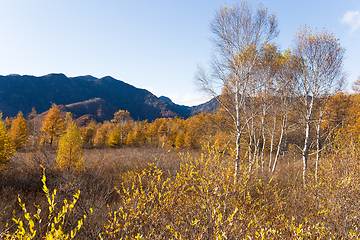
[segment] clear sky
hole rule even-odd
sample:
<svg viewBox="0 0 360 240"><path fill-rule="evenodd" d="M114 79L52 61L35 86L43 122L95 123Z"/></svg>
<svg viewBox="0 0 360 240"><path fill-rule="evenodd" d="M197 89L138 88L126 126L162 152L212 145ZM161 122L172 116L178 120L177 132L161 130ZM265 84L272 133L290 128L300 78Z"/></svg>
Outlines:
<svg viewBox="0 0 360 240"><path fill-rule="evenodd" d="M193 83L198 64L207 67L212 49L209 25L214 16L215 10L223 4L230 6L236 1L228 0L82 0L0 0L0 75L16 74L41 76L50 73L63 73L69 77L84 75L92 75L99 78L108 75L140 88L144 88L159 96L164 95L171 98L176 103L190 106L205 102L203 94ZM347 50L344 66L349 75L348 86L360 75L360 0L269 0L264 2L271 13L276 13L279 22L280 34L277 41L283 50L291 46L293 37L303 23L321 30L323 28L333 32ZM256 6L260 1L250 0L251 5Z"/></svg>

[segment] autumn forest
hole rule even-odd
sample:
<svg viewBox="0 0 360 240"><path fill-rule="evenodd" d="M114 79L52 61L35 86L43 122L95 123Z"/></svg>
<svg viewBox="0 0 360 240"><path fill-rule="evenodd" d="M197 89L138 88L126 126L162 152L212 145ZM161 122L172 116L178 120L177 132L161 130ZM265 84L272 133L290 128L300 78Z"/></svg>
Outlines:
<svg viewBox="0 0 360 240"><path fill-rule="evenodd" d="M186 118L176 117L158 118L152 121L132 119L130 111L118 109L110 121L89 121L80 123L71 112L63 113L54 102L46 114L38 114L35 109L25 117L20 110L16 117L2 117L0 124L0 239L360 239L360 163L360 77L352 85L352 93L345 92L346 74L343 65L345 50L333 33L325 29L317 30L304 25L299 28L291 48L282 51L275 43L279 32L277 18L261 5L254 7L244 0L231 7L220 7L209 27L213 34L214 52L209 68L199 67L195 79L200 88L215 98L218 106L215 113L202 113Z"/></svg>

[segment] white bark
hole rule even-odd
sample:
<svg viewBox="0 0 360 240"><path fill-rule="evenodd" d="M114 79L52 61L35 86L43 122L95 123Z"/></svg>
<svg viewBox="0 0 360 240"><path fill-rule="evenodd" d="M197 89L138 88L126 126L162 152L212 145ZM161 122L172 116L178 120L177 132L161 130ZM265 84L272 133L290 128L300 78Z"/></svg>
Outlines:
<svg viewBox="0 0 360 240"><path fill-rule="evenodd" d="M278 160L280 153L282 142L286 128L287 120L287 115L286 113L283 117L281 127L281 132L278 144L277 151L275 156L274 163L272 169L272 173L274 173L275 172L278 161Z"/></svg>
<svg viewBox="0 0 360 240"><path fill-rule="evenodd" d="M235 163L235 175L238 173L240 161L240 143L243 132L246 127L255 114L249 110L246 101L257 91L255 82L256 82L254 67L258 64L258 59L261 53L268 44L278 35L276 15L271 15L267 13L267 9L259 6L254 12L248 2L243 1L230 8L225 7L217 11L215 17L210 26L211 31L215 34L213 41L215 45L215 52L212 63L213 73L210 78L200 69L198 73L197 78L203 89L209 93L218 100L219 104L228 114L234 123L236 152ZM223 94L223 98L216 98L220 94L219 90Z"/></svg>
<svg viewBox="0 0 360 240"><path fill-rule="evenodd" d="M303 165L303 179L305 184L306 176L306 171L308 167L308 159L309 153L311 127L313 119L313 112L324 107L320 104L314 105L314 102L327 97L333 92L340 89L341 85L344 80L344 74L342 70L342 66L345 50L340 46L339 41L333 34L326 31L318 32L314 31L305 25L296 35L295 42L294 54L298 61L300 68L299 74L296 75L297 83L297 93L299 94L299 98L303 99L301 109L304 114L303 116L304 132L305 133L304 144L302 151Z"/></svg>

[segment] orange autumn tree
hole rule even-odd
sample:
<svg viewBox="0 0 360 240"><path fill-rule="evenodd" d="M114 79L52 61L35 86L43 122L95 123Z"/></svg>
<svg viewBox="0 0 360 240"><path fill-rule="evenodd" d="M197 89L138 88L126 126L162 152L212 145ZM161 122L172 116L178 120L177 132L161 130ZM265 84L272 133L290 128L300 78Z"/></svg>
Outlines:
<svg viewBox="0 0 360 240"><path fill-rule="evenodd" d="M160 143L159 129L162 124L163 120L163 118L158 118L154 120L147 129L146 133L147 139L148 144L151 146L158 147Z"/></svg>
<svg viewBox="0 0 360 240"><path fill-rule="evenodd" d="M338 136L340 133L343 137L357 139L360 135L360 94L357 93L355 94L338 93L332 97L329 103L329 113L326 120L333 126L338 126L339 130L335 132Z"/></svg>
<svg viewBox="0 0 360 240"><path fill-rule="evenodd" d="M12 120L11 125L9 132L9 136L12 140L15 148L18 149L25 147L25 143L28 135L28 129L29 131L28 125L24 117L23 118L23 113L20 111L14 119Z"/></svg>
<svg viewBox="0 0 360 240"><path fill-rule="evenodd" d="M176 117L172 119L168 119L169 124L169 128L167 140L167 145L171 147L175 147L177 148L182 146L184 142L185 136L183 133L184 125L184 120ZM178 137L179 135L179 139Z"/></svg>
<svg viewBox="0 0 360 240"><path fill-rule="evenodd" d="M49 143L51 147L52 146L54 142L63 132L65 128L64 121L60 113L60 111L56 104L54 103L50 109L43 122L43 125L41 130L45 133L46 137L46 139L49 139Z"/></svg>
<svg viewBox="0 0 360 240"><path fill-rule="evenodd" d="M98 127L94 136L94 138L93 143L94 147L99 148L103 147L106 143L107 144L109 137L109 133L111 129L111 124L109 121L105 121L102 125Z"/></svg>
<svg viewBox="0 0 360 240"><path fill-rule="evenodd" d="M15 151L15 150L14 146L13 146L10 138L7 133L5 125L1 119L2 118L2 114L0 111L0 164L5 164L7 163L9 158Z"/></svg>
<svg viewBox="0 0 360 240"><path fill-rule="evenodd" d="M122 146L124 142L124 127L126 122L130 120L131 120L130 113L126 110L119 110L114 114L114 118L110 121L116 125L116 127L113 134L113 141L112 145L118 145ZM119 125L120 129L118 127Z"/></svg>
<svg viewBox="0 0 360 240"><path fill-rule="evenodd" d="M81 127L80 130L84 143L86 143L90 145L93 145L95 135L98 127L97 123L93 120L92 120L86 124L86 126Z"/></svg>

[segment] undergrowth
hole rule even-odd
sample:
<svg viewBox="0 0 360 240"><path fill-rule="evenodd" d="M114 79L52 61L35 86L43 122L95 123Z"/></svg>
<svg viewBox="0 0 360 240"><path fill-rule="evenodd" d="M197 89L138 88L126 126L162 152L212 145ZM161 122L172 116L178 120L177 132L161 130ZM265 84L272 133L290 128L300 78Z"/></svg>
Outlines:
<svg viewBox="0 0 360 240"><path fill-rule="evenodd" d="M21 225L27 234L35 239L42 239L54 234L53 229L63 231L64 235L55 239L73 238L78 239L308 239L360 239L359 221L360 205L358 200L360 196L360 180L358 142L339 142L327 153L322 156L321 165L317 179L310 173L314 170L310 167L306 184L303 184L296 160L282 159L278 173L272 176L267 169L255 169L250 173L248 163L242 163L237 176L234 175L233 156L224 155L216 146L206 146L201 154L181 152L175 161L175 153L162 150L157 153L157 158L145 164L139 162L132 167L122 162L110 161L104 157L102 162L89 161L84 157L85 171L78 173L58 170L49 163L42 179L44 194L40 194L38 183L30 192L2 183L1 197L7 201L1 203L0 234L10 239L25 239ZM45 173L51 185L56 190L51 195L45 184ZM13 200L9 191L20 191L20 195ZM8 212L15 209L15 215L10 218ZM1 173L6 179L7 169ZM43 171L38 171L36 175L41 177ZM45 192L45 201L36 201L43 198ZM39 224L35 232L35 222ZM71 202L64 200L73 198Z"/></svg>

